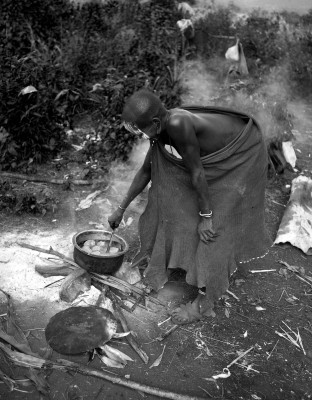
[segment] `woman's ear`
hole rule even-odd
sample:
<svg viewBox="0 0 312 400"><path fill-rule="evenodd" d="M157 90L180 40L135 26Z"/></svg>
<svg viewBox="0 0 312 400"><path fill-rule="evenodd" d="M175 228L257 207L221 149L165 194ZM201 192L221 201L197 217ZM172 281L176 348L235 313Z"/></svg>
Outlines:
<svg viewBox="0 0 312 400"><path fill-rule="evenodd" d="M153 122L156 126L156 130L157 134L159 134L161 129L161 122L159 118L158 117L154 117L153 120Z"/></svg>

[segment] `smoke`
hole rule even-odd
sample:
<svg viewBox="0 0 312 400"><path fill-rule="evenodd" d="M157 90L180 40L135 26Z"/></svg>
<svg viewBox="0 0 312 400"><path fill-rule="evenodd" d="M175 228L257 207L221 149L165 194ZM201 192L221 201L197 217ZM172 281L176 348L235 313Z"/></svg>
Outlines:
<svg viewBox="0 0 312 400"><path fill-rule="evenodd" d="M124 197L136 173L143 163L149 148L149 140L140 140L133 148L130 154L127 162L120 162L116 161L111 165L108 176L109 184L111 188L111 191L116 193L120 197Z"/></svg>
<svg viewBox="0 0 312 400"><path fill-rule="evenodd" d="M205 61L201 59L186 61L183 66L182 83L185 92L182 98L183 104L209 106L215 105L228 107L251 114L259 121L266 139L278 138L289 139L293 133L295 137L300 135L300 140L304 140L304 136L297 134L301 132L311 132L312 118L308 112L306 102L300 99L293 100L293 96L288 75L288 67L286 61L281 65L271 69L267 75L257 78L237 79L229 82L226 78L229 65L225 58L216 57Z"/></svg>
<svg viewBox="0 0 312 400"><path fill-rule="evenodd" d="M149 140L140 140L133 148L130 154L127 162L114 161L111 166L107 176L108 180L107 188L99 200L94 202L97 206L97 210L94 210L93 215L94 220L99 222L105 229L110 230L107 219L118 207L127 193L130 186L135 175L143 163L149 147ZM145 207L145 203L144 194L138 196L131 204L127 210L124 221L123 221L120 228L125 228L126 222L131 223L133 217L137 214L141 214Z"/></svg>
<svg viewBox="0 0 312 400"><path fill-rule="evenodd" d="M197 104L206 105L211 104L211 99L215 96L218 91L218 84L216 76L211 72L212 68L210 68L210 72L207 67L207 61L206 63L199 59L195 60L187 61L186 60L183 66L183 71L181 76L184 92L182 96L182 101L184 105ZM209 60L210 67L212 67L213 61Z"/></svg>

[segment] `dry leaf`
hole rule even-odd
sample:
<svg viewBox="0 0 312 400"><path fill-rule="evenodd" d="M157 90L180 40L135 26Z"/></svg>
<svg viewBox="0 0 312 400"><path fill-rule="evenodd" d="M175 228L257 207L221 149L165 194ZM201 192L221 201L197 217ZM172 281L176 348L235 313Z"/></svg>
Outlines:
<svg viewBox="0 0 312 400"><path fill-rule="evenodd" d="M230 315L229 309L227 308L225 308L225 315L228 319Z"/></svg>
<svg viewBox="0 0 312 400"><path fill-rule="evenodd" d="M117 332L113 334L113 338L118 339L125 337L131 334L131 331L127 331L129 332L121 332L119 333Z"/></svg>
<svg viewBox="0 0 312 400"><path fill-rule="evenodd" d="M37 89L33 86L30 85L24 88L20 91L19 95L23 95L32 93L37 92Z"/></svg>
<svg viewBox="0 0 312 400"><path fill-rule="evenodd" d="M150 369L154 367L155 367L159 366L162 360L163 355L166 347L166 344L163 349L161 354L159 356L153 363L149 368Z"/></svg>
<svg viewBox="0 0 312 400"><path fill-rule="evenodd" d="M104 364L109 367L116 368L124 368L125 366L125 364L120 363L107 357L103 355L100 355L98 354L99 357Z"/></svg>
<svg viewBox="0 0 312 400"><path fill-rule="evenodd" d="M293 296L286 298L285 300L289 303L293 305L296 305L299 299L298 299Z"/></svg>
<svg viewBox="0 0 312 400"><path fill-rule="evenodd" d="M104 346L100 346L100 349L104 351L109 358L118 362L125 364L128 362L126 361L135 361L129 357L129 356L117 349L105 344Z"/></svg>
<svg viewBox="0 0 312 400"><path fill-rule="evenodd" d="M98 195L102 193L101 189L96 191L90 194L84 199L81 201L80 202L77 207L76 210L77 211L84 209L86 209L90 207L93 201Z"/></svg>

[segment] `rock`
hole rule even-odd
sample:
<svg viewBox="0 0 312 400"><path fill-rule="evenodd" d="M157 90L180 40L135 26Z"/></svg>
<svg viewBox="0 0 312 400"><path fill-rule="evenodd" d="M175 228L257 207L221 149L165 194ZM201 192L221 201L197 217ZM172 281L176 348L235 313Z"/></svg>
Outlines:
<svg viewBox="0 0 312 400"><path fill-rule="evenodd" d="M70 303L76 299L80 294L91 289L91 277L88 272L82 269L77 269L67 276L63 282L60 291L60 300Z"/></svg>

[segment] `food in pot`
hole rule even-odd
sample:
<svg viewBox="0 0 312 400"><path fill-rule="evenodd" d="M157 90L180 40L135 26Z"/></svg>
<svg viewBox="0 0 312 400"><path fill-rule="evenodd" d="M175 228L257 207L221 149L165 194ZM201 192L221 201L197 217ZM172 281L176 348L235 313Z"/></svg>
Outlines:
<svg viewBox="0 0 312 400"><path fill-rule="evenodd" d="M109 240L87 240L82 244L81 249L90 254L97 255L99 255L116 254L122 250L120 244L117 242L113 241L111 246L110 247L109 252L107 252L107 248L109 243Z"/></svg>

